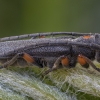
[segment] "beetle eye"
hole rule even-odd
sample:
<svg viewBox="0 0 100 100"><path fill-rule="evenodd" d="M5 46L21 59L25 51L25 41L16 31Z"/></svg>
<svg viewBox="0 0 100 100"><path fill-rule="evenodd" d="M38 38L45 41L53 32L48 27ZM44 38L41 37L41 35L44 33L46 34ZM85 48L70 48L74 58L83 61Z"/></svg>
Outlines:
<svg viewBox="0 0 100 100"><path fill-rule="evenodd" d="M95 43L100 44L100 34L95 34Z"/></svg>
<svg viewBox="0 0 100 100"><path fill-rule="evenodd" d="M96 51L95 58L99 63L100 61L100 51Z"/></svg>

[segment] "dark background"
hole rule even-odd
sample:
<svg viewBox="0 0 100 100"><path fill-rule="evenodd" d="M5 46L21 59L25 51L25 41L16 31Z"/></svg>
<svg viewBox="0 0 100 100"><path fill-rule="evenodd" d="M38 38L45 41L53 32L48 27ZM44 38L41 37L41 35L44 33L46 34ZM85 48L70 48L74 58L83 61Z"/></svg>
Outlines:
<svg viewBox="0 0 100 100"><path fill-rule="evenodd" d="M15 35L21 34L25 34L37 32L45 32L62 31L67 31L86 32L100 32L100 0L0 0L0 37Z"/></svg>

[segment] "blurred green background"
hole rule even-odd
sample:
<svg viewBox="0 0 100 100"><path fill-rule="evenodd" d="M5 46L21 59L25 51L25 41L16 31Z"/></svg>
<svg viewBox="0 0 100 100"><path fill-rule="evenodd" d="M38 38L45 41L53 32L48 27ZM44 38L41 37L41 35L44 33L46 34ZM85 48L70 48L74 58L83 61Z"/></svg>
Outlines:
<svg viewBox="0 0 100 100"><path fill-rule="evenodd" d="M100 0L0 0L0 37L7 36L22 34L32 33L37 32L45 32L62 31L67 31L86 32L100 32Z"/></svg>

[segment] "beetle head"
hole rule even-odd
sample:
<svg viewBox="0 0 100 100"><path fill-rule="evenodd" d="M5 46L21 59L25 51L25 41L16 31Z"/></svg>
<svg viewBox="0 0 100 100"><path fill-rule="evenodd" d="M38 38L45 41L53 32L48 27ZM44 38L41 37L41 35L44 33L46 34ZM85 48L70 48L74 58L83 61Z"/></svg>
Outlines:
<svg viewBox="0 0 100 100"><path fill-rule="evenodd" d="M96 33L95 36L95 42L96 44L100 44L100 34Z"/></svg>
<svg viewBox="0 0 100 100"><path fill-rule="evenodd" d="M100 45L100 34L96 33L95 36L95 43L99 45ZM97 50L95 55L95 59L99 62L100 62L100 51Z"/></svg>

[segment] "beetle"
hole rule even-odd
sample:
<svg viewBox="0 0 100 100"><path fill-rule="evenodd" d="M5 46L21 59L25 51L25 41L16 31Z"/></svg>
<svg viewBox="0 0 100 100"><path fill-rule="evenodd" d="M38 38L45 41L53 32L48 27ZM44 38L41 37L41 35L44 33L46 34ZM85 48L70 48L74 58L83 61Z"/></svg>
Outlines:
<svg viewBox="0 0 100 100"><path fill-rule="evenodd" d="M10 59L10 60L1 65L0 68L5 68L10 65L11 65L17 60L19 60L20 63L22 60L23 59L29 63L35 64L36 65L40 67L48 66L50 68L43 74L47 74L52 71L56 69L61 65L66 67L71 68L75 67L76 63L79 62L83 67L88 68L90 64L95 70L100 71L100 69L95 66L91 60L92 60L96 59L99 63L100 61L100 40L100 35L99 34L81 33L83 34L71 32L54 32L53 35L61 34L65 34L70 35L80 36L80 37L76 37L74 40L71 36L71 38L44 38L34 39L38 36L41 37L39 36L51 35L51 33L41 33L41 35L39 34L33 34L17 36L2 38L0 40L0 58L1 62L3 60ZM19 40L24 38L27 37L32 37L31 39ZM83 36L80 35L85 35Z"/></svg>

